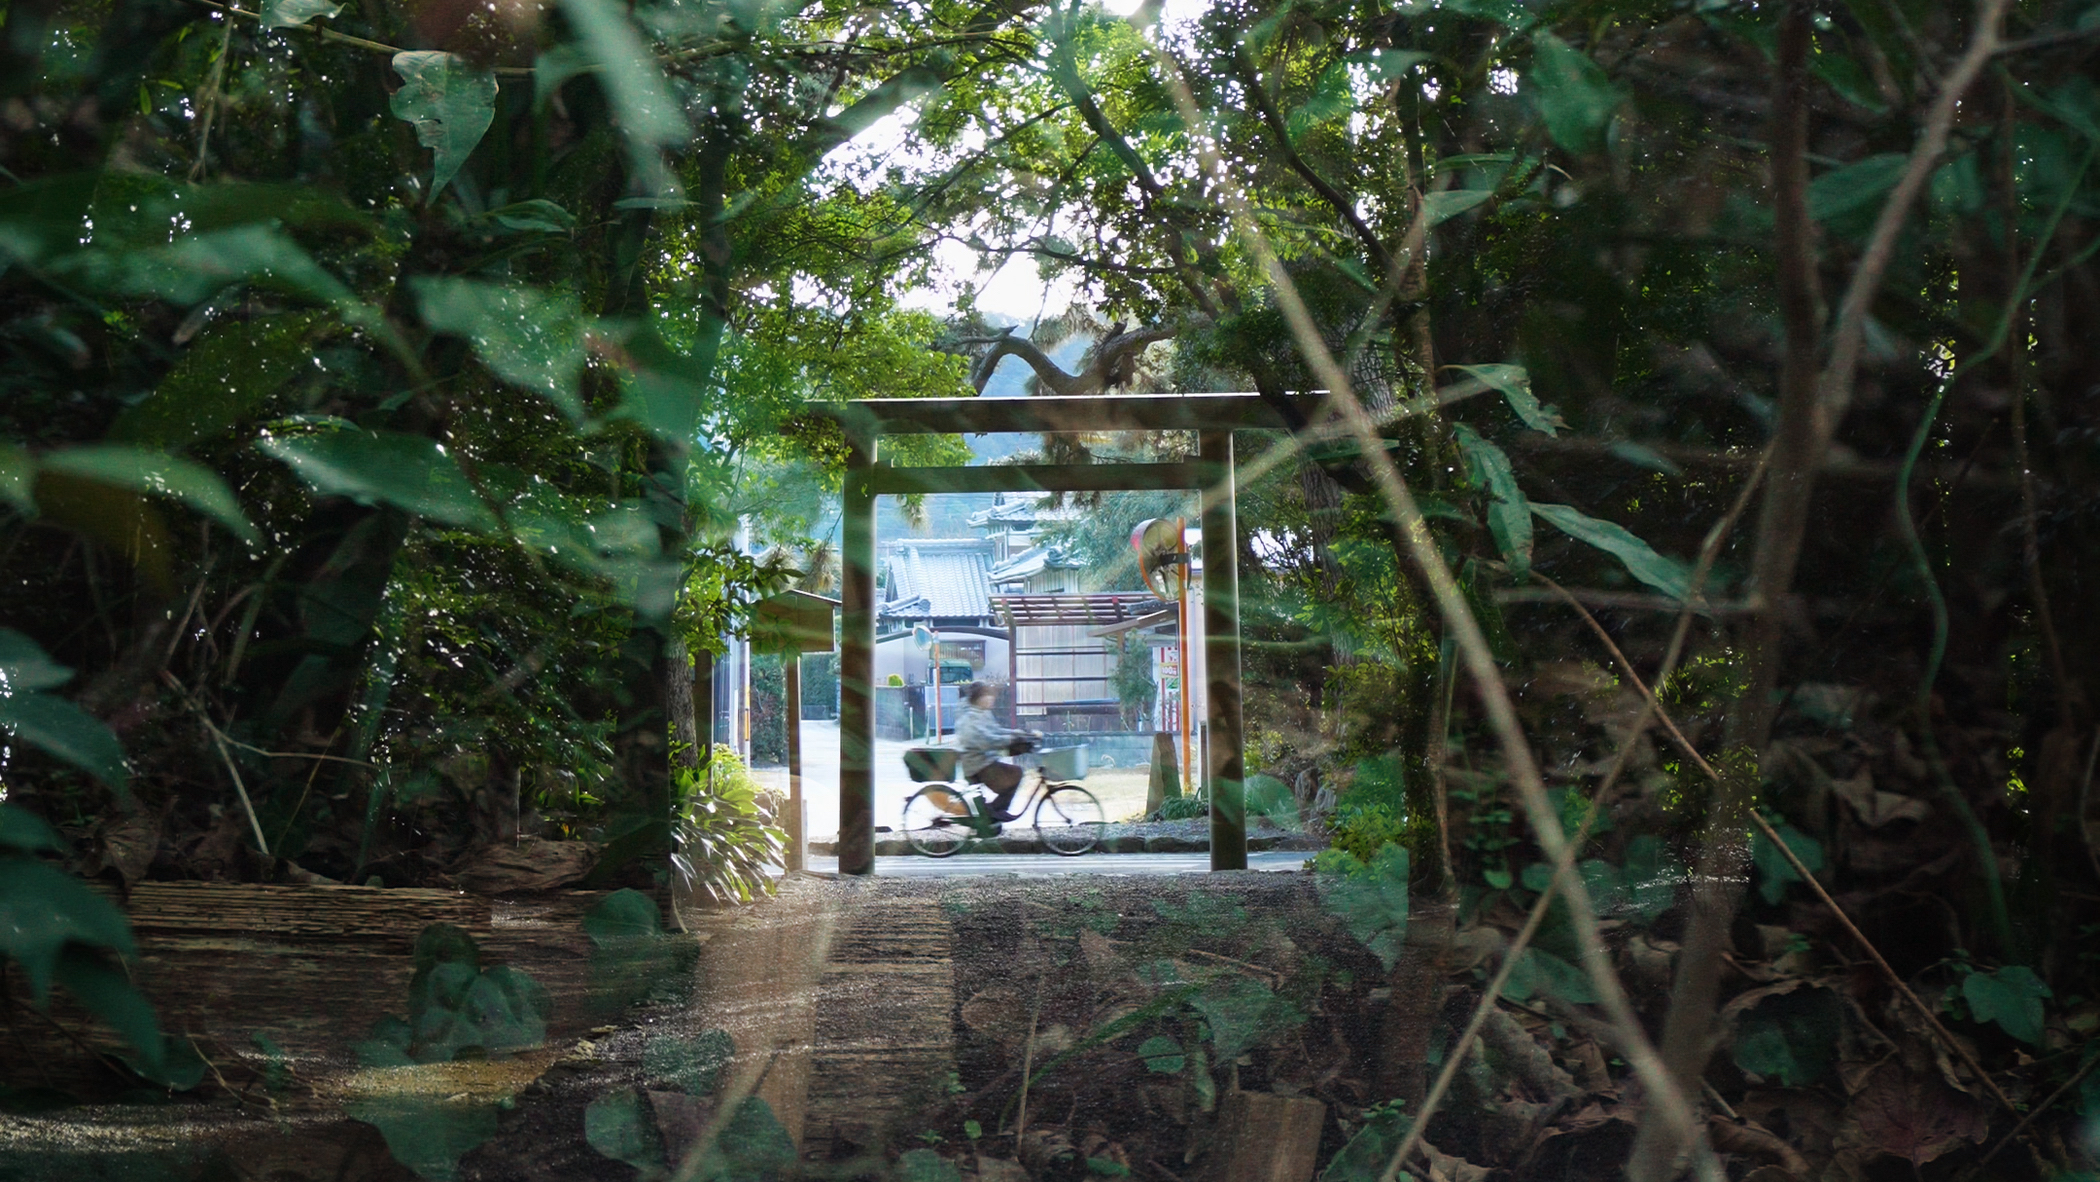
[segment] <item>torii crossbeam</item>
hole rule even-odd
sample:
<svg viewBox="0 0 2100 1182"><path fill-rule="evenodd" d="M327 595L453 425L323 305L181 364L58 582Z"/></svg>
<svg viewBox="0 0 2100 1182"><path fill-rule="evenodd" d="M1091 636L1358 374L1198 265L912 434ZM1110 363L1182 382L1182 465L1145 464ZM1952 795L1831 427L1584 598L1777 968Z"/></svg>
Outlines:
<svg viewBox="0 0 2100 1182"><path fill-rule="evenodd" d="M1189 394L866 400L841 404L811 403L810 412L834 419L844 428L850 447L844 492L840 690L839 868L843 874L870 874L874 868L874 789L875 507L879 495L992 491L1081 491L1191 489L1202 492L1201 523L1206 544L1203 576L1209 741L1206 774L1211 800L1211 869L1243 869L1247 866L1233 434L1235 429L1299 429L1316 418L1323 395ZM880 438L892 434L1104 432L1190 429L1199 433L1199 454L1194 462L896 468L880 461Z"/></svg>

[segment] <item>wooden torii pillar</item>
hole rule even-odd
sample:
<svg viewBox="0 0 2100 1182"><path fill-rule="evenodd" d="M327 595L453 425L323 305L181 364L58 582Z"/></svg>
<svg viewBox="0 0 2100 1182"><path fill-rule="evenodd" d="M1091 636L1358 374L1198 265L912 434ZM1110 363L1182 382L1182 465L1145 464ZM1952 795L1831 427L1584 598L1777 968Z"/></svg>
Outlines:
<svg viewBox="0 0 2100 1182"><path fill-rule="evenodd" d="M1203 494L1204 578L1209 741L1206 774L1212 805L1211 869L1245 869L1246 849L1233 432L1237 429L1293 429L1313 420L1325 395L1189 394L1070 397L887 399L808 404L811 412L837 420L846 433L850 449L843 493L839 871L857 875L873 873L874 788L875 498L886 494L1032 491L1200 490ZM1162 430L1199 431L1199 456L1194 462L1011 465L897 468L881 463L880 439L885 434L1040 433Z"/></svg>
<svg viewBox="0 0 2100 1182"><path fill-rule="evenodd" d="M784 705L789 781L786 869L791 872L806 869L807 831L802 775L800 663L803 653L830 652L834 649L834 618L841 601L792 589L760 602L755 609L749 640L754 651L780 654L784 660Z"/></svg>

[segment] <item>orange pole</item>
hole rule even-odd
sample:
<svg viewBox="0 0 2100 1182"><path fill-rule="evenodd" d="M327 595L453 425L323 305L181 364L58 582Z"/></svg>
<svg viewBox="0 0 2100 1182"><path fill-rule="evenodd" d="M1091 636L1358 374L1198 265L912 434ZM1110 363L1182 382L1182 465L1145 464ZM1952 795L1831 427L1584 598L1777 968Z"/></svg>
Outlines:
<svg viewBox="0 0 2100 1182"><path fill-rule="evenodd" d="M1189 584L1189 570L1185 520L1177 518L1177 551L1182 561L1177 570L1178 588L1179 716L1182 757L1182 786L1184 795L1193 795L1194 791L1190 715L1191 708L1188 592Z"/></svg>

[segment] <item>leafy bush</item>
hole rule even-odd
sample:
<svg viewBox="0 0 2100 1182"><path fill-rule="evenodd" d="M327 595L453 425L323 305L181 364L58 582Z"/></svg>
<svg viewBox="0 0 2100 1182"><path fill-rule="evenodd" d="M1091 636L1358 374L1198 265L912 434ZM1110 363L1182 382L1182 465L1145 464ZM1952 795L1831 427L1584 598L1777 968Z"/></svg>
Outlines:
<svg viewBox="0 0 2100 1182"><path fill-rule="evenodd" d="M1401 843L1406 830L1406 819L1387 804L1378 803L1345 808L1338 813L1332 828L1331 844L1333 848L1347 853L1360 862L1369 864L1382 846Z"/></svg>
<svg viewBox="0 0 2100 1182"><path fill-rule="evenodd" d="M672 868L682 883L696 895L714 902L746 902L773 889L772 871L782 864L786 838L759 807L760 787L729 746L716 745L712 758L700 769L677 767L674 777Z"/></svg>
<svg viewBox="0 0 2100 1182"><path fill-rule="evenodd" d="M1165 798L1156 815L1157 819L1163 821L1194 819L1208 816L1210 808L1209 796L1205 793Z"/></svg>
<svg viewBox="0 0 2100 1182"><path fill-rule="evenodd" d="M751 673L751 744L754 764L761 766L782 766L787 762L788 740L785 693L785 672L782 657L776 654L759 653L753 655Z"/></svg>

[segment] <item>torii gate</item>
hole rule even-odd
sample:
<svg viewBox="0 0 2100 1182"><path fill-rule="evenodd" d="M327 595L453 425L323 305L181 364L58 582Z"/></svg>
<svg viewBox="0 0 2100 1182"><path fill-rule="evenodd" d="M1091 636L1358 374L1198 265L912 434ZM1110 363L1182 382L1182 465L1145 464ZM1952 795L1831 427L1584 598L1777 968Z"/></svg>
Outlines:
<svg viewBox="0 0 2100 1182"><path fill-rule="evenodd" d="M844 428L850 448L845 480L841 595L839 865L841 873L867 875L874 870L873 672L876 626L874 530L876 497L890 494L1031 491L1199 490L1205 553L1203 578L1209 739L1206 778L1211 790L1211 870L1243 869L1247 866L1233 434L1234 429L1295 429L1313 420L1323 395L1190 394L862 400L843 404L810 403L810 412L835 419ZM1038 433L1191 430L1199 432L1199 458L1193 462L1010 465L897 468L880 461L880 438L886 434Z"/></svg>

